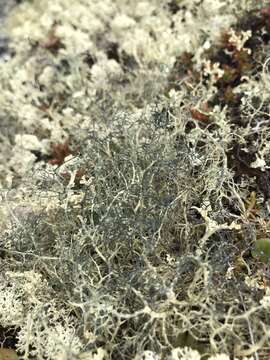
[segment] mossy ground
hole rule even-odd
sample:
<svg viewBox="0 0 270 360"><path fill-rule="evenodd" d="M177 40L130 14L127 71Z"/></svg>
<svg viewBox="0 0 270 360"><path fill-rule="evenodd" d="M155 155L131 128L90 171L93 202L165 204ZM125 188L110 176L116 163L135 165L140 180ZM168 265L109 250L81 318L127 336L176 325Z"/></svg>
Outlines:
<svg viewBox="0 0 270 360"><path fill-rule="evenodd" d="M266 0L259 5L252 1L145 1L136 3L124 0L106 1L25 1L12 10L5 23L11 41L0 64L0 118L2 131L0 139L1 230L0 243L1 278L0 293L0 339L3 346L14 348L22 359L220 359L268 359L270 355L270 317L269 263L253 252L257 240L269 237L270 152L269 137L269 71L270 7Z"/></svg>

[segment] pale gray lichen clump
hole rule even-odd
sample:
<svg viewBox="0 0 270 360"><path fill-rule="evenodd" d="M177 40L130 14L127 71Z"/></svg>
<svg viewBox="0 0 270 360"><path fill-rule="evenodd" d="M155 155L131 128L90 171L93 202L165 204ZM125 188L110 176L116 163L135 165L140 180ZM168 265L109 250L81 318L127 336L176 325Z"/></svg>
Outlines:
<svg viewBox="0 0 270 360"><path fill-rule="evenodd" d="M268 359L270 352L270 310L269 265L252 256L251 249L257 238L267 238L270 232L266 174L270 161L267 127L269 123L269 48L268 39L270 10L268 1L261 1L259 9L255 1L207 0L158 1L98 0L24 0L13 9L6 20L5 28L10 39L7 52L0 60L0 145L0 260L1 264L0 305L0 341L4 347L14 348L21 359L96 359L228 360L232 355L236 359ZM238 162L234 143L241 144L241 156L249 165L258 169L255 177ZM226 53L219 50L221 34Z"/></svg>

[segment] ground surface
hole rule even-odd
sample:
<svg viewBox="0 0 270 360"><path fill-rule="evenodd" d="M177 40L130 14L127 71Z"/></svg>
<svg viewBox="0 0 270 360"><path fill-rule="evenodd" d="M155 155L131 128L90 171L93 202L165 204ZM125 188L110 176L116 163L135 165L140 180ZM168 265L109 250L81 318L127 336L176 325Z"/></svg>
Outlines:
<svg viewBox="0 0 270 360"><path fill-rule="evenodd" d="M15 349L20 359L133 359L191 360L270 359L270 292L269 288L270 228L269 216L270 178L269 105L270 7L268 2L217 0L149 1L33 0L25 0L13 7L13 2L3 2L0 17L5 18L5 34L0 36L0 127L0 216L0 339L4 348Z"/></svg>

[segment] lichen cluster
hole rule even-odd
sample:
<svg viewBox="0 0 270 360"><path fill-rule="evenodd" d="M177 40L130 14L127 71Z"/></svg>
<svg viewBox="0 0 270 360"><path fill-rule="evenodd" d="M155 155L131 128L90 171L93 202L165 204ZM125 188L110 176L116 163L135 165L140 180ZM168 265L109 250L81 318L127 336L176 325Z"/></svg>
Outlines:
<svg viewBox="0 0 270 360"><path fill-rule="evenodd" d="M0 341L3 347L15 349L20 359L76 360L121 359L130 360L189 360L268 359L270 355L269 224L270 152L268 128L270 98L269 79L270 10L268 2L217 0L148 1L96 0L24 0L9 13L5 26L9 41L5 54L0 58L0 145L0 263Z"/></svg>

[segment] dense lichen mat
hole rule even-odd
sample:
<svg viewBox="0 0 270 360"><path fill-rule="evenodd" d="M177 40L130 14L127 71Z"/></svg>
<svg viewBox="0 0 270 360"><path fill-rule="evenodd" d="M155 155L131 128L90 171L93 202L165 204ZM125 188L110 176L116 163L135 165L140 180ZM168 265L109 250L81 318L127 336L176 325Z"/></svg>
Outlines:
<svg viewBox="0 0 270 360"><path fill-rule="evenodd" d="M0 58L0 278L0 358L64 360L122 360L213 360L246 359L265 360L270 358L270 207L270 144L269 140L270 88L270 6L269 1L193 0L172 1L84 0L25 0L14 2L14 7L6 14Z"/></svg>

